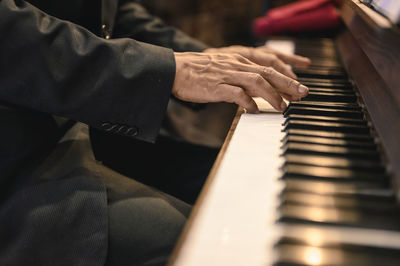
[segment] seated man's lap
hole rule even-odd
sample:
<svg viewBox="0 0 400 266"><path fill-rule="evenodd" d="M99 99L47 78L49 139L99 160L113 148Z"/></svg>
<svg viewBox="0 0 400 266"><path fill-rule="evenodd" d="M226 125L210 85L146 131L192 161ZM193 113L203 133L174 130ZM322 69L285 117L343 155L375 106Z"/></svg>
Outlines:
<svg viewBox="0 0 400 266"><path fill-rule="evenodd" d="M122 176L104 167L103 182L107 189L109 225L109 245L107 259L107 265L165 265L172 250L182 230L191 209L189 205L175 198L128 178Z"/></svg>

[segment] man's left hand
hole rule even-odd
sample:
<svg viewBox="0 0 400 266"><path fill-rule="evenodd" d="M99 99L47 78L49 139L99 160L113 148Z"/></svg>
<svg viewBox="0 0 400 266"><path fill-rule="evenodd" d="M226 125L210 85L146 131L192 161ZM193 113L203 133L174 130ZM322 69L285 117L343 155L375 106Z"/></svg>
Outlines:
<svg viewBox="0 0 400 266"><path fill-rule="evenodd" d="M259 65L263 66L272 67L279 72L291 78L297 78L290 66L297 67L307 67L312 61L308 58L296 55L284 53L274 49L267 46L261 46L256 48L237 45L225 47L217 48L208 48L203 52L212 53L230 53L230 54L234 53L239 54L253 62Z"/></svg>

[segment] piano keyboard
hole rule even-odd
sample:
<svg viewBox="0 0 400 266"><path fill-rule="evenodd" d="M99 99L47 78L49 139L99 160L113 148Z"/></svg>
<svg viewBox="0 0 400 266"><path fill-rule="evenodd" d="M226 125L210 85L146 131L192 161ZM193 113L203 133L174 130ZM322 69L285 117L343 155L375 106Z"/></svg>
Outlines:
<svg viewBox="0 0 400 266"><path fill-rule="evenodd" d="M264 113L258 115L242 114L221 164L200 206L180 247L180 253L171 264L184 266L205 265L210 266L237 265L254 266L277 265L400 265L400 212L381 158L380 153L362 108L358 102L358 96L337 59L333 42L325 39L296 41L296 53L311 58L313 63L308 69L294 69L300 81L309 87L311 93L299 102L291 102L284 114Z"/></svg>
<svg viewBox="0 0 400 266"><path fill-rule="evenodd" d="M279 196L278 221L286 226L305 226L313 230L320 228L320 232L307 235L302 229L290 236L285 231L273 247L277 255L273 265L400 265L400 252L398 244L392 245L382 245L379 240L388 241L387 234L395 234L397 238L400 230L400 211L390 187L390 181L382 164L377 147L370 133L371 129L364 117L364 113L357 101L357 96L335 56L333 44L329 40L319 41L318 49L306 42L297 44L297 53L311 57L314 65L305 70L300 69L296 71L300 81L310 87L310 94L298 103L291 103L284 114L285 120L283 127L285 135L282 141L282 149L284 161L281 177L285 184ZM369 235L372 231L378 235L368 240L358 237L351 237L354 231L362 229ZM344 231L349 233L349 237L331 239L324 230L329 230L336 235L342 235ZM313 47L312 52L307 49Z"/></svg>

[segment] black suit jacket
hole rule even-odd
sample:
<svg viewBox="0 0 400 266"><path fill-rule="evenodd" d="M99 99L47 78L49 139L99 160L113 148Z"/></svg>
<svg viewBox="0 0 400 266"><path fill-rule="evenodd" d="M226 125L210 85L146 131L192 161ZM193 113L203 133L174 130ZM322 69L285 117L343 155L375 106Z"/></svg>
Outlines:
<svg viewBox="0 0 400 266"><path fill-rule="evenodd" d="M0 184L1 188L0 203L0 265L100 265L104 262L107 246L107 234L106 193L94 160L88 161L81 145L57 143L64 131L53 119L54 115L85 123L98 129L152 142L158 133L168 101L175 74L175 65L172 48L177 51L191 50L202 51L206 46L169 27L164 26L161 21L148 15L138 4L128 0L115 1L111 0L32 0L28 2L20 0L0 0L0 107ZM72 163L66 165L62 163L69 150L79 151L79 156L71 156Z"/></svg>

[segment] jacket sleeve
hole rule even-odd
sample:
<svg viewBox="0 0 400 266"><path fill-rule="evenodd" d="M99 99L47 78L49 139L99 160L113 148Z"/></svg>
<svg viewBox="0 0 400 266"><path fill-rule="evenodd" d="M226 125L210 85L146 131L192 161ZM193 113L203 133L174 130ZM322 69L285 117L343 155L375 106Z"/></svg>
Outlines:
<svg viewBox="0 0 400 266"><path fill-rule="evenodd" d="M199 52L205 50L208 46L190 37L184 33L172 27L167 26L158 18L150 15L140 4L136 3L132 0L119 0L119 5L115 24L113 38L123 37L127 37L148 43L170 48L177 52L190 51L195 51Z"/></svg>
<svg viewBox="0 0 400 266"><path fill-rule="evenodd" d="M62 116L86 123L94 127L148 141L154 141L162 122L175 76L175 63L172 50L139 42L131 39L105 40L74 24L51 17L24 1L12 0L0 0L0 33L2 37L0 43L0 101L46 113Z"/></svg>

